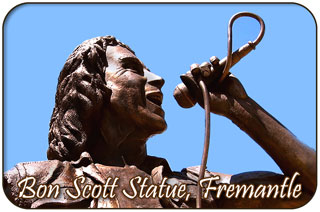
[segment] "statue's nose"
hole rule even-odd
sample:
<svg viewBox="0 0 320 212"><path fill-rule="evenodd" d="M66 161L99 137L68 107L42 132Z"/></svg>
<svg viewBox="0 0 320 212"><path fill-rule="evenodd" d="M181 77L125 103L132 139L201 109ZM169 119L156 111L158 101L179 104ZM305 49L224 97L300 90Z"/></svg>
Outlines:
<svg viewBox="0 0 320 212"><path fill-rule="evenodd" d="M164 84L165 83L164 79L157 75L147 70L145 70L144 73L144 75L147 79L147 83L151 85L155 86L160 89Z"/></svg>

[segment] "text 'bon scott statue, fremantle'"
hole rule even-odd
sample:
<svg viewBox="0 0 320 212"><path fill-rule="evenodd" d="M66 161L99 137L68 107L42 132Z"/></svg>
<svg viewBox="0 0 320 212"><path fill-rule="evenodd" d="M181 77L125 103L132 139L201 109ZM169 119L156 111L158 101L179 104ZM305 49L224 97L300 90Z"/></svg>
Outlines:
<svg viewBox="0 0 320 212"><path fill-rule="evenodd" d="M74 50L67 60L59 76L54 108L50 123L48 157L48 161L20 163L4 174L4 188L9 199L16 205L26 208L183 208L196 207L197 186L199 181L199 167L190 167L178 172L172 171L165 159L146 155L146 143L149 137L163 132L167 127L162 106L162 97L161 88L164 83L163 79L150 71L135 55L129 47L111 36L104 36L85 41ZM316 188L316 155L314 150L304 145L282 125L252 99L248 95L239 80L228 73L222 82L207 79L215 75L220 76L222 68L219 59L215 58L202 66L192 65L192 70L183 76L191 99L203 106L203 99L198 80L200 76L208 88L210 111L228 118L257 142L273 159L283 171L283 175L267 172L252 172L234 175L229 175L206 171L201 186L203 195L201 202L202 208L289 208L301 206L310 200ZM238 188L250 189L242 198L243 190ZM269 193L271 198L260 197ZM273 191L267 186L272 185ZM249 197L251 190L253 197Z"/></svg>

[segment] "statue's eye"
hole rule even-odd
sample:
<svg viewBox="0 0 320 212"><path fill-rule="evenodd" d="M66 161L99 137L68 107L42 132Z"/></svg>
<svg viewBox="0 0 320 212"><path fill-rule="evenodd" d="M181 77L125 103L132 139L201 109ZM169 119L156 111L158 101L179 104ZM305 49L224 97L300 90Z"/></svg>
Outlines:
<svg viewBox="0 0 320 212"><path fill-rule="evenodd" d="M135 58L123 58L122 60L122 64L123 68L127 69L135 73L143 76L144 75L143 71L143 67L139 60Z"/></svg>

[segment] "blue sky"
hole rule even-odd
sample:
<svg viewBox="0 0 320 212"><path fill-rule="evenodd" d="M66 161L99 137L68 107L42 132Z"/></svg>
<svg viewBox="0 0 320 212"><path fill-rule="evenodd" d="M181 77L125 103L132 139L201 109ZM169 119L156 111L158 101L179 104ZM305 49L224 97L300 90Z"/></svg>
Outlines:
<svg viewBox="0 0 320 212"><path fill-rule="evenodd" d="M9 14L4 24L4 170L8 170L18 162L46 160L47 140L50 118L53 108L58 75L68 56L76 46L85 40L98 36L111 35L130 46L149 69L164 78L166 82L162 90L164 94L164 108L168 125L167 131L150 139L147 144L149 154L167 159L172 169L177 171L186 167L200 164L203 145L204 123L204 111L198 105L190 109L179 108L172 95L175 86L181 82L179 76L187 71L192 63L202 63L214 55L223 58L227 53L227 25L231 16L238 12L245 11L256 13L264 19L266 26L265 36L256 49L230 70L242 81L249 96L280 121L304 143L315 149L316 145L316 26L313 17L305 8L295 4L133 4L129 5L125 4L26 4L17 7ZM247 171L261 170L281 172L275 163L256 143L229 120L223 117L212 114L211 141L207 166L209 170L223 173L234 174ZM250 40L254 40L259 32L259 23L248 18L241 18L234 23L234 49L238 48Z"/></svg>

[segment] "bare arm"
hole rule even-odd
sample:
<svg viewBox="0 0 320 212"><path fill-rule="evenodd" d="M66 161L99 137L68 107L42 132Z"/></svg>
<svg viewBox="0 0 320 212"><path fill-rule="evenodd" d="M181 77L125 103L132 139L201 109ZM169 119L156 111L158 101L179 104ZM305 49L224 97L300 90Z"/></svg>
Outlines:
<svg viewBox="0 0 320 212"><path fill-rule="evenodd" d="M315 151L302 143L287 129L253 100L249 97L245 99L234 99L233 104L227 117L251 137L270 155L280 168L284 174L291 177L295 172L299 172L301 183L310 191L314 192L316 188L316 155Z"/></svg>

